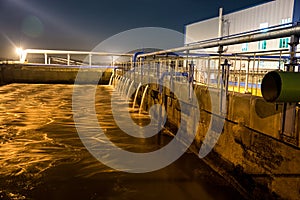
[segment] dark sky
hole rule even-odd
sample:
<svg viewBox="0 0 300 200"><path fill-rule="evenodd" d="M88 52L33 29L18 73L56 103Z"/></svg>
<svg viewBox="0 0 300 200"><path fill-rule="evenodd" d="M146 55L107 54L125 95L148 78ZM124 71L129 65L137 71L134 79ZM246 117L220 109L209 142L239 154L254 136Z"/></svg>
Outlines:
<svg viewBox="0 0 300 200"><path fill-rule="evenodd" d="M141 27L162 27L184 32L184 25L204 19L217 16L219 7L224 7L224 14L267 1L268 0L183 0L181 1L161 0L58 0L0 0L0 58L15 56L15 46L21 46L25 48L59 49L82 50L90 50L101 41L115 34L129 29Z"/></svg>

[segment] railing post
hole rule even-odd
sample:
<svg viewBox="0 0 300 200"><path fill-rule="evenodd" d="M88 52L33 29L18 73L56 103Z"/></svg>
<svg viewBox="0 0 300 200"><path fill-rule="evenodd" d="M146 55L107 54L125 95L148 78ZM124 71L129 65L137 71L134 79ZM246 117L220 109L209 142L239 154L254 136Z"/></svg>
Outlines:
<svg viewBox="0 0 300 200"><path fill-rule="evenodd" d="M189 70L188 76L189 82L189 86L188 90L189 88L188 92L189 90L189 98L191 101L193 89L194 73L194 66L193 59L189 65L188 64Z"/></svg>
<svg viewBox="0 0 300 200"><path fill-rule="evenodd" d="M245 91L243 92L248 93L249 93L248 90L249 76L250 61L251 61L249 57L248 59L246 71L245 87Z"/></svg>
<svg viewBox="0 0 300 200"><path fill-rule="evenodd" d="M111 66L114 67L114 56L112 56L111 59Z"/></svg>
<svg viewBox="0 0 300 200"><path fill-rule="evenodd" d="M47 54L47 53L44 53L44 64L47 64L47 59L48 61Z"/></svg>
<svg viewBox="0 0 300 200"><path fill-rule="evenodd" d="M235 90L236 78L236 70L237 60L237 56L235 55L234 67L233 72L233 82L232 80L233 84L232 86L233 88L232 90L234 94Z"/></svg>
<svg viewBox="0 0 300 200"><path fill-rule="evenodd" d="M92 54L90 52L89 57L89 66L92 66Z"/></svg>
<svg viewBox="0 0 300 200"><path fill-rule="evenodd" d="M256 97L258 94L258 87L260 80L260 76L259 69L260 65L259 67L260 63L260 56L258 57L257 68L256 83Z"/></svg>
<svg viewBox="0 0 300 200"><path fill-rule="evenodd" d="M221 87L220 104L220 109L221 113L225 114L226 112L226 110L224 110L228 107L226 106L227 100L228 88L229 76L229 72L231 64L229 64L227 59L225 59L224 64L221 64L222 70L222 76Z"/></svg>
<svg viewBox="0 0 300 200"><path fill-rule="evenodd" d="M210 67L211 61L209 57L208 59L207 63L208 61L207 68L207 86L209 87L211 75L210 71Z"/></svg>
<svg viewBox="0 0 300 200"><path fill-rule="evenodd" d="M217 75L217 88L219 89L221 85L220 82L220 76L221 62L223 50L223 46L219 46L218 50L219 56L218 70Z"/></svg>
<svg viewBox="0 0 300 200"><path fill-rule="evenodd" d="M148 83L150 83L150 65L151 61L148 61L148 74L147 72L148 76Z"/></svg>
<svg viewBox="0 0 300 200"><path fill-rule="evenodd" d="M143 72L144 74L143 66L142 57L139 61L140 71L141 75L140 76L140 82L143 83L143 79L144 75Z"/></svg>
<svg viewBox="0 0 300 200"><path fill-rule="evenodd" d="M241 85L240 87L241 78L242 64L242 59L240 56L240 61L239 70L238 81L237 86L238 84L238 91L240 94L240 89Z"/></svg>
<svg viewBox="0 0 300 200"><path fill-rule="evenodd" d="M70 54L67 54L67 64L69 67L70 63Z"/></svg>
<svg viewBox="0 0 300 200"><path fill-rule="evenodd" d="M253 66L252 72L251 85L251 94L255 93L254 92L254 87L253 89L254 85L255 80L254 82L254 80L255 76L254 78L255 74L254 75L255 69L256 57L256 53L254 53Z"/></svg>
<svg viewBox="0 0 300 200"><path fill-rule="evenodd" d="M160 63L159 59L157 63L156 61L156 71L157 85L157 89L160 89L161 85L160 87Z"/></svg>

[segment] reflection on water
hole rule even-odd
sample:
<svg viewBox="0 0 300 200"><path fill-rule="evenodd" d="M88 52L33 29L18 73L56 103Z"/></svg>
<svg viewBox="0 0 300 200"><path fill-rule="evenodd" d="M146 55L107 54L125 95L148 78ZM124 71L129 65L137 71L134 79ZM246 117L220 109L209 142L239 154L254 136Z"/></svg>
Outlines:
<svg viewBox="0 0 300 200"><path fill-rule="evenodd" d="M152 199L157 198L164 199L229 199L242 197L234 189L200 160L193 155L187 154L171 165L159 171L143 174L130 174L116 171L103 165L89 154L81 142L75 129L72 112L72 95L73 85L29 84L12 84L0 87L0 199ZM130 137L125 134L116 126L111 115L110 104L110 95L113 89L109 86L98 86L96 98L96 109L100 125L112 141L120 147L134 152L148 152L160 148L172 138L165 136L157 136L147 139L139 139ZM134 113L133 117L136 123L143 124L150 122L147 116L140 116Z"/></svg>

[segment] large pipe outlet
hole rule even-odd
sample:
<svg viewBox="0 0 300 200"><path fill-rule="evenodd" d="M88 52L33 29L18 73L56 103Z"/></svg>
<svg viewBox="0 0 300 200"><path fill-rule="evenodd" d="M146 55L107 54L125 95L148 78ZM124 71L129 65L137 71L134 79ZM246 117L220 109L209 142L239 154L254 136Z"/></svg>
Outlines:
<svg viewBox="0 0 300 200"><path fill-rule="evenodd" d="M262 80L261 91L264 99L269 102L300 102L300 73L298 72L289 72L277 71L273 71L268 73L267 73Z"/></svg>

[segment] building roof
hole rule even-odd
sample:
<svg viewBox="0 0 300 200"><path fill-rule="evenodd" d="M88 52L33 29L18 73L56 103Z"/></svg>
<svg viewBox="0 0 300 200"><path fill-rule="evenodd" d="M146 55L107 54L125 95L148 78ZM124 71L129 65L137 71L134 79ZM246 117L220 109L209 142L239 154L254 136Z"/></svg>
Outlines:
<svg viewBox="0 0 300 200"><path fill-rule="evenodd" d="M260 6L264 4L267 4L276 0L262 0L261 2L251 5L243 7L243 8L232 10L228 12L223 13L223 15L226 15L242 11L247 9L254 8L258 6ZM213 19L218 18L218 16L214 16L216 17L209 17L197 20L198 21L191 22L187 24L185 24L185 26L198 23L199 22L207 21ZM225 9L226 11L226 8Z"/></svg>

